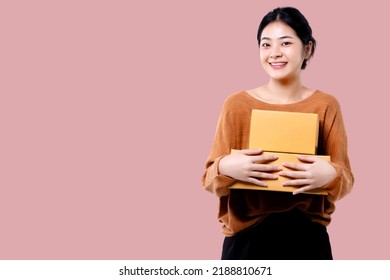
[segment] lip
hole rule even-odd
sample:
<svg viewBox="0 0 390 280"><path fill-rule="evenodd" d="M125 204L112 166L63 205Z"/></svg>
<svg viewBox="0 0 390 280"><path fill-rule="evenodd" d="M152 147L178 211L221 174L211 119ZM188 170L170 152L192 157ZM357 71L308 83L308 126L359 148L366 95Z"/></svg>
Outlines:
<svg viewBox="0 0 390 280"><path fill-rule="evenodd" d="M274 69L280 69L284 68L287 64L287 62L269 62L269 65Z"/></svg>

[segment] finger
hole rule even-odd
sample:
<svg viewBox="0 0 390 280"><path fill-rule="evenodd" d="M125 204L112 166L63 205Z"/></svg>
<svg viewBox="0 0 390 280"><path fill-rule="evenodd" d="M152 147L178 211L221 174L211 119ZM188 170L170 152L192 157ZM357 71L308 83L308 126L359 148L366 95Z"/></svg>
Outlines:
<svg viewBox="0 0 390 280"><path fill-rule="evenodd" d="M283 181L283 186L309 186L312 182L311 180L307 179L294 179L296 180L291 180L284 182Z"/></svg>
<svg viewBox="0 0 390 280"><path fill-rule="evenodd" d="M308 177L306 172L302 171L280 171L279 174L280 176L287 177L295 179L307 179Z"/></svg>
<svg viewBox="0 0 390 280"><path fill-rule="evenodd" d="M259 155L263 153L263 150L261 149L242 149L244 150L240 150L239 152L246 155Z"/></svg>
<svg viewBox="0 0 390 280"><path fill-rule="evenodd" d="M318 159L318 158L313 156L307 155L297 155L297 157L300 161L309 163L313 163L317 161Z"/></svg>
<svg viewBox="0 0 390 280"><path fill-rule="evenodd" d="M308 164L296 163L288 162L284 162L282 165L287 168L295 170L305 171L309 168Z"/></svg>
<svg viewBox="0 0 390 280"><path fill-rule="evenodd" d="M292 192L294 193L291 194L295 195L306 192L314 189L312 188L314 187L308 186L304 186L306 187L302 187Z"/></svg>
<svg viewBox="0 0 390 280"><path fill-rule="evenodd" d="M264 182L255 178L251 177L249 177L247 181L247 182L263 187L269 187L267 186L269 185Z"/></svg>
<svg viewBox="0 0 390 280"><path fill-rule="evenodd" d="M278 178L278 176L277 175L264 172L255 172L255 171L250 173L250 177L260 178L265 179L270 179L274 180Z"/></svg>
<svg viewBox="0 0 390 280"><path fill-rule="evenodd" d="M282 171L282 168L280 166L269 164L253 164L251 168L251 170L255 171L270 172L275 172Z"/></svg>
<svg viewBox="0 0 390 280"><path fill-rule="evenodd" d="M261 163L268 163L276 160L279 158L275 155L267 154L268 155L264 155L254 156L251 158L252 162Z"/></svg>

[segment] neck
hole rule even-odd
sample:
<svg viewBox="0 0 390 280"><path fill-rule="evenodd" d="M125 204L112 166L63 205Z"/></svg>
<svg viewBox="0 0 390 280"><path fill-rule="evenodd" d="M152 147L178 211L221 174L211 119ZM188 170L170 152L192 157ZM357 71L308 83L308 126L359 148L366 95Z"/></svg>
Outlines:
<svg viewBox="0 0 390 280"><path fill-rule="evenodd" d="M301 100L305 98L306 89L301 83L300 79L294 79L294 81L286 81L274 80L270 80L266 86L267 90L273 98L277 103L285 104Z"/></svg>

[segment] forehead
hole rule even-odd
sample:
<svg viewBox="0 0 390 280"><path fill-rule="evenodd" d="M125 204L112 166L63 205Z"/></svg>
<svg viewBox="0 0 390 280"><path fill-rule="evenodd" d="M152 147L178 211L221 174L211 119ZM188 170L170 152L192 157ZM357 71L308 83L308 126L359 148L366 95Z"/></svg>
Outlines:
<svg viewBox="0 0 390 280"><path fill-rule="evenodd" d="M261 34L261 38L262 38L266 37L271 39L283 37L284 36L297 37L296 32L288 25L280 21L276 21L267 25L263 30Z"/></svg>

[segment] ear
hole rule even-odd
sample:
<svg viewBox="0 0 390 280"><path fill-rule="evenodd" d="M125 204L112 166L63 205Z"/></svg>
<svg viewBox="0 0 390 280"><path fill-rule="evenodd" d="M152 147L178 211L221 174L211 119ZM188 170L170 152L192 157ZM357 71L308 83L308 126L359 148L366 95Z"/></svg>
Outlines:
<svg viewBox="0 0 390 280"><path fill-rule="evenodd" d="M309 41L307 45L305 47L305 59L309 59L312 52L312 48L313 44L312 41Z"/></svg>

